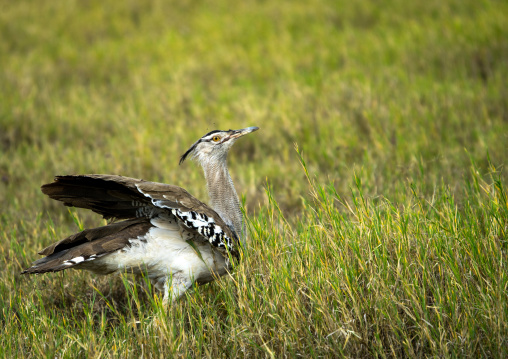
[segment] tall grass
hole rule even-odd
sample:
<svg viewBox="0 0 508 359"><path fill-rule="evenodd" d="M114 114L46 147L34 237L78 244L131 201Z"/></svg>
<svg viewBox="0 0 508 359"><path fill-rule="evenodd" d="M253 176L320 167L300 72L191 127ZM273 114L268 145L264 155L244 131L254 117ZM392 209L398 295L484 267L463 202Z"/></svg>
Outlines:
<svg viewBox="0 0 508 359"><path fill-rule="evenodd" d="M169 1L132 2L70 1L0 1L0 299L0 357L299 357L506 357L507 307L506 241L507 221L506 174L502 171L508 156L508 65L508 2L492 0L368 1ZM43 247L78 230L103 224L93 213L72 209L70 215L60 204L43 197L38 188L59 173L112 173L181 185L201 200L207 197L200 169L190 162L178 167L178 157L198 138L211 129L259 126L261 130L237 142L228 160L238 191L243 195L250 239L241 263L232 275L194 290L171 307L165 307L147 281L128 276L100 277L75 271L30 277L20 275Z"/></svg>
<svg viewBox="0 0 508 359"><path fill-rule="evenodd" d="M360 178L356 178L349 197L340 196L332 184L318 184L301 161L309 182L310 199L304 201L303 215L297 219L286 219L268 187L269 204L249 219L250 242L242 261L234 273L211 285L196 289L171 307L164 307L149 285L136 284L127 275L120 281L101 282L99 287L71 274L58 275L49 295L45 289L47 277L29 278L35 287L22 294L15 288L9 292L1 290L8 296L3 304L4 335L10 338L1 350L6 357L17 355L30 356L170 356L202 357L239 356L389 356L400 357L443 356L502 357L507 354L508 277L507 266L508 197L498 172L493 166L486 179L471 165L471 179L464 183L460 202L446 186L439 187L431 198L423 198L411 183L406 185L404 206L382 197L373 198L365 196ZM72 297L78 291L81 297Z"/></svg>

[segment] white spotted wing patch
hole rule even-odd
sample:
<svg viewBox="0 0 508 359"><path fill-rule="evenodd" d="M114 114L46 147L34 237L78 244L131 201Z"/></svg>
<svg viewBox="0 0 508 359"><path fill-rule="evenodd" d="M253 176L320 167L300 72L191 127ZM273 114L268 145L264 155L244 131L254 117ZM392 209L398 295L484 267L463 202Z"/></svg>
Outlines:
<svg viewBox="0 0 508 359"><path fill-rule="evenodd" d="M224 232L220 226L216 225L213 218L210 218L204 214L192 211L184 212L178 209L172 209L171 211L173 215L181 220L187 227L195 230L208 239L211 244L219 248L232 248L232 244L230 239Z"/></svg>
<svg viewBox="0 0 508 359"><path fill-rule="evenodd" d="M195 230L209 241L214 247L227 249L236 252L233 240L227 236L223 229L218 225L215 222L213 218L207 216L206 214L193 211L182 211L179 209L168 206L161 200L154 199L137 186L139 192L151 200L152 204L157 207L169 209L173 215L177 218L188 228Z"/></svg>
<svg viewBox="0 0 508 359"><path fill-rule="evenodd" d="M104 255L108 253L103 253L105 254L98 254L100 255L94 254L93 254L89 256L81 256L75 257L71 259L65 261L60 265L69 266L73 266L79 264L83 262L88 262L96 259L103 256Z"/></svg>

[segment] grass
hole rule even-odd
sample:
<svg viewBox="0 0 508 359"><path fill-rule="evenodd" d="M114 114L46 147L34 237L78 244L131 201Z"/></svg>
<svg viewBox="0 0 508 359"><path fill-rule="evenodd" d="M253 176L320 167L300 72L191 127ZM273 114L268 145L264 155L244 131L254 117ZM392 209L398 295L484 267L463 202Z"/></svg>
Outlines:
<svg viewBox="0 0 508 359"><path fill-rule="evenodd" d="M108 3L92 2L0 1L0 235L0 285L1 357L342 357L504 357L508 356L507 183L503 169L508 155L508 29L508 6L504 1L480 0L354 2L315 0L304 2L161 1ZM239 141L229 157L230 168L248 217L249 245L242 262L232 276L196 289L170 308L162 306L159 295L148 284L129 276L101 277L75 271L30 277L20 275L43 247L78 230L78 226L91 227L105 222L85 211L67 209L42 195L38 188L59 173L112 173L178 184L203 200L206 196L201 170L190 162L178 167L178 157L200 136L212 129L240 128L259 125L260 131Z"/></svg>

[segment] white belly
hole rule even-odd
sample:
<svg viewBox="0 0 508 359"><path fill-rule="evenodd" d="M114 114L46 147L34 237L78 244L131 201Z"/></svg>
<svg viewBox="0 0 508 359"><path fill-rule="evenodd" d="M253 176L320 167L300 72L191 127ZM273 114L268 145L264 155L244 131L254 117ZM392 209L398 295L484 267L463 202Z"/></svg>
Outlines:
<svg viewBox="0 0 508 359"><path fill-rule="evenodd" d="M224 256L205 241L193 241L192 240L193 234L181 228L175 221L171 221L167 218L151 219L153 227L145 235L130 240L130 246L81 265L79 267L100 274L107 274L117 272L133 272L137 274L144 274L151 279L157 288L162 290L167 279L171 277L180 281L205 283L211 281L217 276L226 275L226 262ZM188 241L193 243L194 247Z"/></svg>

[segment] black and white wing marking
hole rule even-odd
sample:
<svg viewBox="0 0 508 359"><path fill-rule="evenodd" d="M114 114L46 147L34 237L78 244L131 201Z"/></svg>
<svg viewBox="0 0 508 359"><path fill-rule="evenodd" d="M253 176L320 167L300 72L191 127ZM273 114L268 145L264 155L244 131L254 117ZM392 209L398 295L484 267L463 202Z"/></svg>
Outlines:
<svg viewBox="0 0 508 359"><path fill-rule="evenodd" d="M203 204L207 208L200 208L200 210L194 210L180 203L173 201L174 197L163 193L160 199L160 193L149 192L144 190L142 185L136 184L137 190L152 201L151 202L155 207L169 210L171 214L181 221L187 228L197 232L208 240L212 246L216 247L225 251L230 251L236 258L238 254L237 244L239 243L238 237L234 231L222 221L216 212L209 207ZM217 216L222 223L216 223ZM186 194L194 199L196 199L187 193ZM208 212L210 216L205 213ZM148 183L153 184L153 182Z"/></svg>

